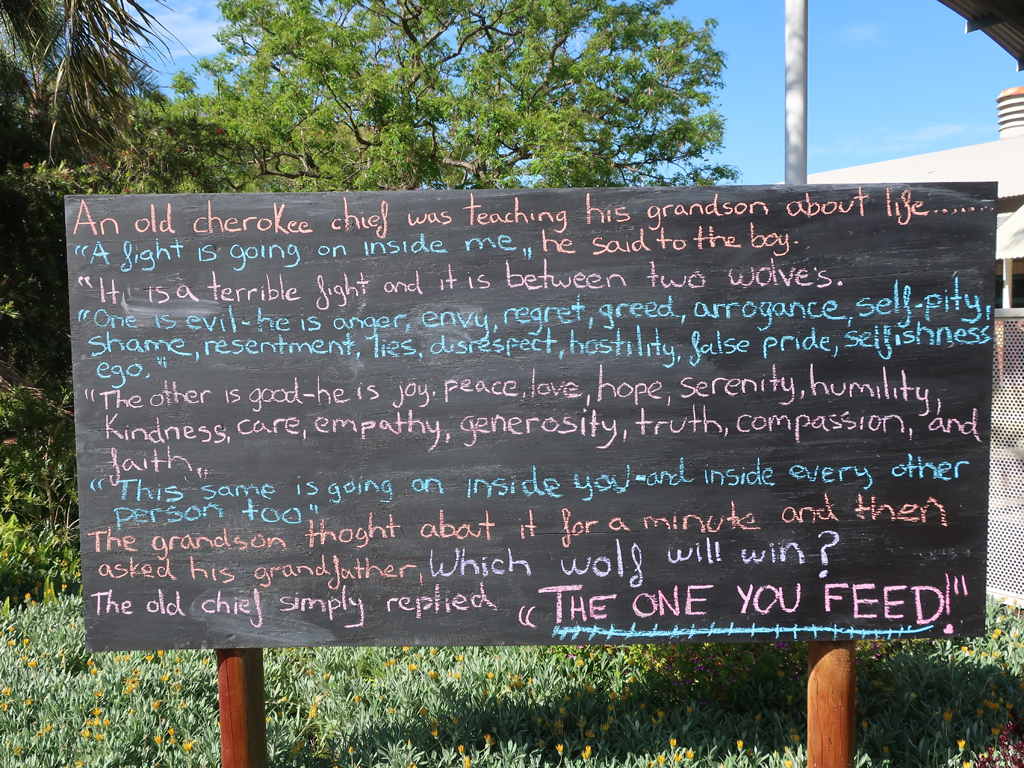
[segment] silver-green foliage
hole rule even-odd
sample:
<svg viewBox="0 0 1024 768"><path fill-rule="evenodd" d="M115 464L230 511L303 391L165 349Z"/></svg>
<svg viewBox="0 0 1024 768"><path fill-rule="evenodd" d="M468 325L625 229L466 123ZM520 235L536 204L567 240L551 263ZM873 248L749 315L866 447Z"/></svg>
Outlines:
<svg viewBox="0 0 1024 768"><path fill-rule="evenodd" d="M354 648L283 649L265 652L268 737L273 766L553 766L704 766L794 768L805 761L805 702L800 681L761 681L723 701L674 701L670 676L651 672L649 652L603 648ZM215 766L219 764L215 654L211 651L88 653L84 650L81 599L61 597L5 613L0 624L0 766ZM987 637L974 640L860 645L857 766L960 766L994 743L998 731L1021 701L1024 620L992 603ZM707 665L721 661L713 646L707 646Z"/></svg>

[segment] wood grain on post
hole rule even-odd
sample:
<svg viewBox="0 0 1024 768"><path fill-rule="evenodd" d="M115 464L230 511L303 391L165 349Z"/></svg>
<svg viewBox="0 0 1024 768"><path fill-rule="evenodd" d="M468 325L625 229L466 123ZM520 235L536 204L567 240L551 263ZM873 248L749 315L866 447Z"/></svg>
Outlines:
<svg viewBox="0 0 1024 768"><path fill-rule="evenodd" d="M267 768L264 678L262 648L250 649L217 649L218 683L222 764L223 768Z"/></svg>
<svg viewBox="0 0 1024 768"><path fill-rule="evenodd" d="M807 738L808 768L854 768L855 723L856 645L855 641L831 642L811 641L809 645L809 664L807 704L808 724Z"/></svg>

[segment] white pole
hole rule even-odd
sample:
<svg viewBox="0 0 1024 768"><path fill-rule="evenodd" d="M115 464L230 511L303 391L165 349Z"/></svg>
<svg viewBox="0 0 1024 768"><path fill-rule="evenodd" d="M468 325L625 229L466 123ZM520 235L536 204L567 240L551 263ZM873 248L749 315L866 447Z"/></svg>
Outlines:
<svg viewBox="0 0 1024 768"><path fill-rule="evenodd" d="M785 184L807 184L807 55L808 25L808 0L785 0L785 65L786 69L785 108Z"/></svg>

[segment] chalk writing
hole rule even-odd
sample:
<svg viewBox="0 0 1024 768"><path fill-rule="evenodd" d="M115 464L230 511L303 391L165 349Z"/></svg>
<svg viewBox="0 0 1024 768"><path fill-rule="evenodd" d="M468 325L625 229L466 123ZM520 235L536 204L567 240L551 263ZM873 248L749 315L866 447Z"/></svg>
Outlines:
<svg viewBox="0 0 1024 768"><path fill-rule="evenodd" d="M983 628L995 185L952 185L564 190L68 197L67 211L87 639L91 649L327 644L604 643L966 635Z"/></svg>

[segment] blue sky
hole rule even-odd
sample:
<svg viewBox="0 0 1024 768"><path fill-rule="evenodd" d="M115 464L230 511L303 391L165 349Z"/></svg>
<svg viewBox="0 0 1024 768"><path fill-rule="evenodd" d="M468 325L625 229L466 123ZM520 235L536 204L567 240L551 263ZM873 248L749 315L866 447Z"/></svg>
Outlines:
<svg viewBox="0 0 1024 768"><path fill-rule="evenodd" d="M935 0L809 0L809 173L996 140L998 136L995 99L1001 90L1024 84L1024 73L1017 73L1014 60L982 32L964 33L964 19ZM718 108L727 119L725 146L718 158L741 171L740 184L778 183L783 177L783 0L678 0L673 12L697 23L710 16L719 20L715 41L726 57L725 86L719 93ZM169 72L190 68L193 57L216 54L217 12L213 3L167 0L167 7L152 6L156 15L178 40L169 42L174 62L157 65Z"/></svg>

